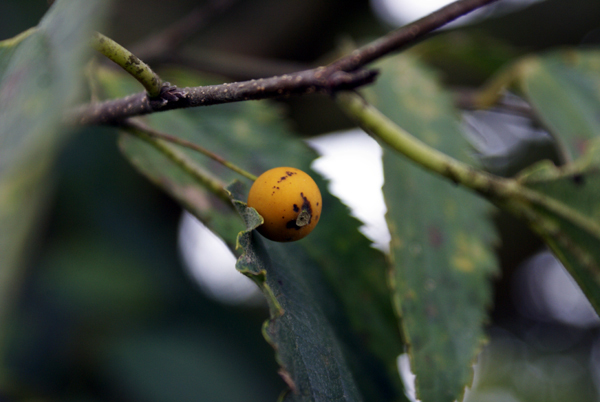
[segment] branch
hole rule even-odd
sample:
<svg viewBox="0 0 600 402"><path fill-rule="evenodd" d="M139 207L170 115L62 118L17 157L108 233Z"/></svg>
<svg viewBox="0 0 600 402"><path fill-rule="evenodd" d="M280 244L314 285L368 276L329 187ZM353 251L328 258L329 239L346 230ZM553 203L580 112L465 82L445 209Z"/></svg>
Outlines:
<svg viewBox="0 0 600 402"><path fill-rule="evenodd" d="M161 93L162 81L148 66L132 53L113 40L99 33L95 33L92 38L92 46L98 51L124 69L143 85L150 97L158 97Z"/></svg>
<svg viewBox="0 0 600 402"><path fill-rule="evenodd" d="M362 69L365 65L375 60L416 41L432 31L478 8L499 0L459 0L425 17L379 39L326 66L271 78L210 86L178 89L180 88L163 86L158 99L149 99L145 93L134 94L127 97L98 104L85 105L72 112L70 117L76 124L111 124L130 117L168 110L249 100L265 99L318 92L329 93L356 88L374 82L377 71Z"/></svg>
<svg viewBox="0 0 600 402"><path fill-rule="evenodd" d="M217 85L198 87L189 87L181 89L175 87L163 86L161 94L157 99L149 98L145 92L131 95L127 97L96 104L85 105L74 110L70 118L77 124L113 124L130 117L143 115L161 111L242 101L263 99L320 92L329 93L343 89L350 89L373 82L377 74L375 70L360 70L348 73L340 71L330 74L326 68L322 67L291 74L269 78Z"/></svg>
<svg viewBox="0 0 600 402"><path fill-rule="evenodd" d="M173 143L190 149L200 153L210 158L237 173L252 181L256 181L257 177L218 155L195 143L160 131L150 127L139 120L129 119L123 123L122 127L131 128L136 130L139 132L143 132L150 137Z"/></svg>
<svg viewBox="0 0 600 402"><path fill-rule="evenodd" d="M508 180L474 168L435 149L414 137L381 113L381 112L369 104L357 93L349 92L336 93L336 100L341 109L365 131L375 136L395 150L420 166L445 178L488 196L492 191L495 198L505 198L507 190L504 184L509 182Z"/></svg>
<svg viewBox="0 0 600 402"><path fill-rule="evenodd" d="M534 207L548 211L586 231L586 232L600 238L600 225L595 221L584 214L556 199L525 186L518 180L500 177L476 168L453 158L433 148L414 137L400 127L364 100L360 95L350 92L337 93L336 99L339 106L367 132L372 134L403 155L425 169L437 174L465 187L477 192L500 207L527 220L533 225L543 224L548 225L547 219L540 215ZM555 231L557 229L556 224L552 223Z"/></svg>
<svg viewBox="0 0 600 402"><path fill-rule="evenodd" d="M200 183L224 201L229 205L231 204L229 194L225 188L226 185L210 173L199 166L184 153L162 140L149 135L145 131L133 126L122 126L123 130L129 134L133 135L147 142L153 146L177 165L193 177Z"/></svg>
<svg viewBox="0 0 600 402"><path fill-rule="evenodd" d="M354 51L349 55L342 58L332 64L331 66L343 71L352 71L362 67L388 54L413 44L435 30L475 10L499 0L458 0L422 18L384 36Z"/></svg>

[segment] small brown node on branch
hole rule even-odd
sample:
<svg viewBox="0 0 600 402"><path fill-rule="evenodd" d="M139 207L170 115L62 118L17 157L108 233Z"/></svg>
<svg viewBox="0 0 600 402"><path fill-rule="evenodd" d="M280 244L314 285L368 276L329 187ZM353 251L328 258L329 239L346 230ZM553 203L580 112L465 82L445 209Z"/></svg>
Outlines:
<svg viewBox="0 0 600 402"><path fill-rule="evenodd" d="M158 97L168 102L175 102L179 100L187 97L187 93L181 89L175 86L172 86L169 82L165 82L162 86Z"/></svg>

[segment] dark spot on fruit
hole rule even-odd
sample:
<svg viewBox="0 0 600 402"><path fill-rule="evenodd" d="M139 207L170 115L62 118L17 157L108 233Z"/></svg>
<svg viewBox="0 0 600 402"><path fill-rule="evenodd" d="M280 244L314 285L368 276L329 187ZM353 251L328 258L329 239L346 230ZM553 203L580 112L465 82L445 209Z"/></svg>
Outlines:
<svg viewBox="0 0 600 402"><path fill-rule="evenodd" d="M287 177L290 177L296 174L295 172L286 171L286 176L282 176L279 181L276 182L279 183L287 179Z"/></svg>
<svg viewBox="0 0 600 402"><path fill-rule="evenodd" d="M298 204L293 204L293 209L295 212L299 212L300 210L300 208L296 205Z"/></svg>
<svg viewBox="0 0 600 402"><path fill-rule="evenodd" d="M313 212L312 214L312 209L310 201L306 198L302 192L300 194L303 200L303 203L301 209L307 211L310 217L308 222L310 225L310 221L311 223Z"/></svg>
<svg viewBox="0 0 600 402"><path fill-rule="evenodd" d="M302 228L296 224L296 219L292 219L294 220L289 220L286 224L286 228L288 229L292 229L299 230Z"/></svg>

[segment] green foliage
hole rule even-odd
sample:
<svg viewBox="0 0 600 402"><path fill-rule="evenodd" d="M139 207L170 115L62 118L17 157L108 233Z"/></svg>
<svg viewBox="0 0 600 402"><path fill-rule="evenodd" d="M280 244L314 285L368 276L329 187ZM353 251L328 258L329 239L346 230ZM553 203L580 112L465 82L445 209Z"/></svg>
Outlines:
<svg viewBox="0 0 600 402"><path fill-rule="evenodd" d="M549 163L541 162L522 174L519 179L524 186L536 192L545 202L541 204L529 206L534 216L531 220L531 225L545 240L572 275L586 295L596 311L600 313L600 229L600 211L598 205L600 194L600 161L597 146L590 146L589 152L572 164L561 169Z"/></svg>
<svg viewBox="0 0 600 402"><path fill-rule="evenodd" d="M582 154L586 148L586 142L598 136L600 132L600 120L598 116L600 112L600 78L597 73L600 66L600 52L594 49L576 51L572 50L555 52L539 57L525 59L519 66L519 79L522 91L529 100L546 127L556 136L557 140L565 144L566 148L566 153L565 157L571 160Z"/></svg>
<svg viewBox="0 0 600 402"><path fill-rule="evenodd" d="M513 64L495 78L483 93L484 97L492 96L495 89L516 84L535 109L539 117L556 137L557 142L562 145L565 166L557 167L545 160L525 170L519 177L519 184L534 192L521 196L520 191L516 191L504 207L524 219L545 241L563 263L589 299L596 311L600 311L600 268L599 264L600 231L597 201L599 196L597 182L598 162L596 140L600 131L600 98L599 94L600 78L597 72L600 65L600 56L597 50L588 49L579 51L569 50L528 57Z"/></svg>
<svg viewBox="0 0 600 402"><path fill-rule="evenodd" d="M78 98L81 85L82 68L89 52L83 40L101 20L105 7L101 1L92 0L84 2L57 1L35 29L0 44L0 144L0 256L0 321L11 297L28 239L32 239L34 227L47 202L52 186L52 167L56 152L69 132L61 115Z"/></svg>
<svg viewBox="0 0 600 402"><path fill-rule="evenodd" d="M312 173L323 194L322 219L312 235L296 243L280 244L265 240L254 230L263 219L244 203L249 183L239 183L237 173L197 152L138 132L120 130L117 142L122 155L135 169L210 228L237 255L237 269L255 281L262 290L270 310L262 332L274 353L280 376L288 388L281 396L282 401L407 401L396 358L407 351L416 377L417 397L424 402L461 400L473 377L473 366L486 340L487 311L492 301L492 282L499 271L494 249L497 239L486 197L527 224L542 238L571 273L596 310L600 312L600 152L597 137L600 130L600 57L597 50L567 50L524 58L496 74L477 100L490 107L505 87L516 87L532 107L532 113L565 149L565 165L558 167L544 160L512 179L502 180L480 170L473 161L450 93L423 60L443 66L455 79L480 82L517 53L500 42L464 33L441 35L379 65L382 75L364 95L394 123L429 147L431 160L465 162L467 174L454 176L414 157L420 167L389 146L384 146L384 196L388 208L387 223L392 235L389 256L373 248L346 206L328 191L328 182ZM74 358L95 386L104 381L144 400L244 399L246 389L264 381L238 353L250 347L251 334L235 338L244 345L230 352L218 336L198 324L184 323L190 311L174 308L189 302L156 271L151 236L142 237L140 249L117 247L101 233L101 224L49 242L30 290L52 314L47 318L37 311L26 319L8 321L7 314L20 288L19 275L44 210L52 198L55 159L70 135L65 117L81 96L81 80L88 55L88 39L106 11L102 2L57 0L37 27L0 44L0 323L5 329L0 334L0 386L28 389L27 380L13 381L7 372L19 378L18 369L7 370L7 338L24 340L11 356L29 356L27 339L47 340L36 331L43 325L66 327L80 343L71 347L71 338L61 339L56 356ZM283 107L270 102L245 102L152 114L142 118L145 125L204 147L256 175L275 166L292 166L308 171L317 156L294 131ZM123 73L102 66L89 69L93 95L107 100L141 91L139 84ZM179 87L212 83L206 76L180 68L160 73ZM230 375L228 390L197 385L217 382L221 375ZM105 199L90 188L88 202L101 204ZM226 316L230 311L211 305L207 314ZM39 397L45 386L39 385L25 395ZM136 220L153 219L137 210ZM185 317L180 322L170 316L173 311ZM479 193L469 192L456 184L463 184ZM103 134L117 133L112 127Z"/></svg>
<svg viewBox="0 0 600 402"><path fill-rule="evenodd" d="M313 174L323 193L324 213L317 229L290 252L300 260L309 261L311 271L318 267L321 276L309 282L320 309L325 310L327 324L335 328L340 348L346 352L346 357L366 399L389 400L401 400L403 396L402 386L396 371L396 357L402 349L386 283L386 269L384 255L370 247L369 241L357 231L359 223L349 215L348 209L326 191L327 183ZM241 103L194 110L178 111L150 116L148 120L155 127L204 146L226 159L243 162L252 172L259 173L272 167L290 165L308 171L315 154L302 142L289 134L290 130L278 116L275 105L254 103ZM128 134L120 138L121 151L145 175L178 200L224 240L233 250L237 233L243 224L222 201L213 196L195 179L149 144ZM222 180L230 181L237 177L234 173L204 156L181 147L179 151L204 170L218 175ZM104 71L98 74L111 97L127 94L129 78ZM202 77L180 71L170 73L178 77L178 81L189 85L205 81ZM339 233L346 233L342 241L331 241L339 237ZM317 345L322 342L318 335L312 342ZM272 314L274 319L278 313L274 310Z"/></svg>
<svg viewBox="0 0 600 402"><path fill-rule="evenodd" d="M237 269L255 279L265 294L270 306L271 318L263 328L266 340L277 350L277 359L281 366L280 373L290 388L282 401L362 401L358 388L346 362L332 327L323 311L326 306L317 303L325 294L317 295L322 282L316 261L310 261L302 249L294 243L281 244L265 240L252 230L264 222L254 209L248 209L242 201L234 200L236 207L246 222L247 230L237 238L243 253L236 264Z"/></svg>
<svg viewBox="0 0 600 402"><path fill-rule="evenodd" d="M489 222L489 206L478 197L437 176L423 170L385 146L383 159L385 180L383 190L388 209L387 220L392 236L391 253L395 307L398 311L411 359L412 370L417 376L418 398L424 401L454 401L471 380L473 363L485 339L483 326L487 320L486 311L491 302L490 278L498 270L491 247L496 236ZM442 90L432 72L412 57L402 55L380 64L383 74L367 97L400 126L426 143L460 159L467 159L468 144L463 138L456 112L447 93Z"/></svg>

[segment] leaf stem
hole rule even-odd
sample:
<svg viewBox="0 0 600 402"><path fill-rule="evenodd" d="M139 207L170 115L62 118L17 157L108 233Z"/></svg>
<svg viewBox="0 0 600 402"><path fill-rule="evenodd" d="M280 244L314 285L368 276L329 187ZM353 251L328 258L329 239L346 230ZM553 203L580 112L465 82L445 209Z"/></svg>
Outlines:
<svg viewBox="0 0 600 402"><path fill-rule="evenodd" d="M209 172L203 169L186 155L167 143L163 140L152 136L143 130L133 126L123 126L122 128L128 133L137 137L147 142L153 146L185 171L196 179L203 185L228 204L231 202L229 193L225 188L225 184L215 177Z"/></svg>
<svg viewBox="0 0 600 402"><path fill-rule="evenodd" d="M393 122L372 106L367 103L359 94L351 92L343 92L338 94L336 98L338 105L366 131L376 136L382 141L424 168L450 179L456 183L460 183L474 190L487 192L490 180L503 180L503 179L476 169L469 165L455 159L427 145L411 135Z"/></svg>
<svg viewBox="0 0 600 402"><path fill-rule="evenodd" d="M127 127L131 127L144 132L151 137L156 138L188 148L200 153L210 158L246 178L252 181L256 181L257 177L220 156L193 142L162 132L151 127L138 120L128 119L123 126Z"/></svg>
<svg viewBox="0 0 600 402"><path fill-rule="evenodd" d="M523 185L515 179L503 178L489 173L457 160L431 147L414 137L390 120L375 108L367 103L361 96L353 92L344 92L337 95L336 100L341 107L350 117L355 119L364 130L376 136L386 144L424 168L438 174L479 193L500 207L517 216L523 217L531 224L539 225L539 221L544 219L532 206L538 207L551 212L562 218L574 223L591 234L600 238L600 225L574 209Z"/></svg>
<svg viewBox="0 0 600 402"><path fill-rule="evenodd" d="M159 97L162 85L162 81L154 71L146 64L121 45L109 38L97 32L92 36L92 46L98 51L124 69L143 85L150 97L153 98Z"/></svg>

